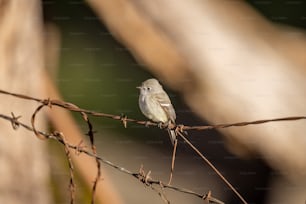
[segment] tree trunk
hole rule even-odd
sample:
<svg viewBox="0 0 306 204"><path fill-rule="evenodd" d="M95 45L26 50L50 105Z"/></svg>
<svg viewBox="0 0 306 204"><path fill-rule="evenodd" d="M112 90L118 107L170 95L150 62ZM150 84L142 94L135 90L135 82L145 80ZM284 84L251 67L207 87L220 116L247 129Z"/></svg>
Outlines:
<svg viewBox="0 0 306 204"><path fill-rule="evenodd" d="M42 30L42 18L40 5L40 1L36 0L19 1L17 0L0 0L0 68L1 72L0 79L0 88L4 90L31 95L39 97L43 96L43 83L40 76L43 67ZM48 181L49 171L47 161L45 142L40 140L34 136L34 134L23 129L13 130L11 124L6 121L0 120L0 173L1 177L0 186L0 203L6 203L15 204L19 203L44 204L50 203L50 195L48 191ZM0 95L1 104L0 109L0 113L10 115L12 111L16 116L22 116L19 120L27 123L36 107L37 103L27 101L3 95ZM37 127L42 128L45 124L44 118L40 115L37 121Z"/></svg>

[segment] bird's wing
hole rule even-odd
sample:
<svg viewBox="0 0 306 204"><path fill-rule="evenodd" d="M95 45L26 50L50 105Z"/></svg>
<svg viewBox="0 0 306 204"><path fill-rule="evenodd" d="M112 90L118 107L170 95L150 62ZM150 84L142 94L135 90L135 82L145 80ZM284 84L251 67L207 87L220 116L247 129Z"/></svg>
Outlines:
<svg viewBox="0 0 306 204"><path fill-rule="evenodd" d="M171 121L172 122L175 124L176 114L172 104L169 97L165 92L160 92L162 93L159 93L155 95L156 99L160 105L166 113Z"/></svg>

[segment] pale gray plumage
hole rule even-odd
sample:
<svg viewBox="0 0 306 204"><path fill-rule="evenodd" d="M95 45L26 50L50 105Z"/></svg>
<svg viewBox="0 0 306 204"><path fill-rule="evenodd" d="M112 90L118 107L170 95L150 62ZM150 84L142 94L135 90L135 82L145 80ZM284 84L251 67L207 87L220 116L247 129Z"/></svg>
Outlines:
<svg viewBox="0 0 306 204"><path fill-rule="evenodd" d="M172 104L169 97L160 84L157 79L152 78L154 79L149 79L143 82L141 86L136 88L140 88L139 102L139 106L142 112L146 117L155 122L159 122L167 124L175 124L176 114ZM176 135L174 130L168 130L169 134L172 143L173 145L176 139Z"/></svg>

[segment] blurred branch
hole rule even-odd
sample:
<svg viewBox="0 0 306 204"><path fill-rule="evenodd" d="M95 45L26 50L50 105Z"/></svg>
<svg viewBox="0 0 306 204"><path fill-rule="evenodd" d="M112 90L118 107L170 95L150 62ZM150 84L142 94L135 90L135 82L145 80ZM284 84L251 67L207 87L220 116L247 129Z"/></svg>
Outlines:
<svg viewBox="0 0 306 204"><path fill-rule="evenodd" d="M160 78L167 79L166 82L174 88L173 84L181 84L181 88L186 88L191 85L193 76L187 68L187 64L180 52L175 48L174 44L168 36L156 26L156 24L135 6L134 3L128 0L87 0L88 3L93 9L104 23L106 24L113 36L126 45L129 50L138 61L139 63L144 65Z"/></svg>
<svg viewBox="0 0 306 204"><path fill-rule="evenodd" d="M93 157L89 157L77 154L70 154L76 168L86 183L88 188L92 188L91 194L91 200L93 203L96 199L98 203L106 203L119 204L123 203L122 199L119 193L118 193L110 180L106 172L103 173L103 185L98 185L98 181L100 181L101 171L100 163ZM62 132L66 133L66 139L70 144L74 144L78 147L85 146L91 146L91 149L94 153L95 149L94 144L87 144L86 140L84 140L84 136L82 132L70 114L66 110L62 109L56 109L56 108L51 111L47 111L48 117L50 120L52 125L58 132ZM49 76L44 73L43 78L44 79L47 91L49 97L61 99L61 97L51 80ZM81 113L84 120L86 122L89 129L88 130L87 136L91 135L92 138L94 133L91 125L89 120L85 113Z"/></svg>
<svg viewBox="0 0 306 204"><path fill-rule="evenodd" d="M95 199L100 203L108 203L119 204L124 203L120 200L120 196L112 186L108 179L105 179L107 175L104 173L104 180L103 185L98 186L98 182L101 178L101 168L100 163L97 159L94 163L88 158L79 157L74 154L68 154L66 147L65 150L70 163L71 158L74 161L76 168L79 172L87 185L92 188L92 192L91 199L93 204ZM53 24L45 24L45 66L48 70L41 74L46 87L46 91L49 97L60 99L61 98L51 78L54 78L57 72L59 60L61 41L61 34L59 29ZM54 110L51 114L47 113L52 124L58 131L67 133L66 141L78 143L82 142L86 145L86 141L83 142L82 134L69 114L63 110ZM90 146L94 154L97 151L93 141L94 133L90 121L86 114L81 113L88 126L88 135L90 138ZM74 192L73 173L70 168L70 187L71 201L74 202ZM96 166L97 168L97 172L94 171ZM94 180L94 185L91 184ZM39 137L41 135L35 134ZM69 163L70 166L73 164Z"/></svg>
<svg viewBox="0 0 306 204"><path fill-rule="evenodd" d="M58 27L55 25L51 23L47 23L44 28L45 29L44 40L44 45L45 51L44 55L45 65L47 71L49 75L53 79L57 76L59 65L58 67L59 62L61 45L61 33Z"/></svg>
<svg viewBox="0 0 306 204"><path fill-rule="evenodd" d="M93 127L86 113L82 112L81 113L83 118L86 122L88 126L88 131L87 136L89 136L90 140L91 148L92 152L96 157L97 155L96 147L95 145L94 138L94 134ZM98 160L95 156L96 161L97 171L96 177L93 184L92 189L92 193L91 198L92 196L91 203L92 204L94 204L96 191L97 191L97 187L99 180L100 182L101 172L101 165L99 159Z"/></svg>
<svg viewBox="0 0 306 204"><path fill-rule="evenodd" d="M225 137L226 143L232 153L244 158L254 155L259 155L272 167L282 173L282 175L294 182L305 185L306 160L305 135L306 127L304 123L298 122L291 124L274 123L268 126L262 125L255 128L222 128L232 121L253 121L248 123L228 124L232 126L241 126L285 120L296 120L296 117L280 118L284 116L303 115L306 111L306 71L305 67L306 41L305 31L297 29L290 29L271 23L244 1L229 1L225 0L211 1L194 0L186 1L160 0L150 1L128 0L118 0L108 1L88 0L93 9L97 12L112 34L128 48L146 67L166 84L177 90L194 113L212 124L221 123L226 125L217 126ZM150 54L153 49L163 54L165 58L157 58L154 54ZM175 69L168 68L163 64L165 60L169 63L175 65ZM301 202L295 197L289 197L286 202ZM268 121L255 121L258 118L272 118L279 117ZM210 129L207 127L191 127L193 128ZM175 55L168 55L168 53L178 53ZM291 152L285 156L283 152ZM153 39L160 39L159 43ZM148 30L152 32L139 32ZM167 46L162 46L165 41ZM304 120L304 115L299 118ZM151 59L154 63L149 63Z"/></svg>
<svg viewBox="0 0 306 204"><path fill-rule="evenodd" d="M0 0L0 88L12 91L21 91L28 94L36 94L39 96L44 96L44 91L40 74L44 68L43 59L43 25L41 4L40 0L15 1L5 0ZM0 146L1 155L0 158L0 170L1 174L0 191L0 203L15 203L48 204L52 202L52 193L50 193L50 175L48 158L46 146L32 137L27 139L26 135L32 135L32 133L19 131L12 134L11 127L5 123L0 124L1 135L7 137L1 137ZM6 99L1 95L0 99L1 103L0 110L1 113L9 114L8 109L12 109L25 117L29 116L36 104L30 103L14 103L14 100ZM41 128L45 128L47 124L44 116L37 125ZM19 116L11 115L17 120ZM12 128L17 128L16 125Z"/></svg>

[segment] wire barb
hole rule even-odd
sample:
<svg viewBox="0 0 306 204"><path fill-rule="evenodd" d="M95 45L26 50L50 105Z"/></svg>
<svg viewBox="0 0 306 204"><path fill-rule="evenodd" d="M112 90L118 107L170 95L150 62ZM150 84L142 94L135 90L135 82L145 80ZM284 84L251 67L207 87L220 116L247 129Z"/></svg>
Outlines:
<svg viewBox="0 0 306 204"><path fill-rule="evenodd" d="M21 117L19 114L19 116L15 116L13 112L11 112L12 120L11 119L11 124L13 129L16 130L19 128L19 124L17 123L18 119L22 118Z"/></svg>
<svg viewBox="0 0 306 204"><path fill-rule="evenodd" d="M84 146L83 143L85 141L81 140L76 146L75 153L76 155L80 155L82 149L86 149L87 148L85 144Z"/></svg>
<svg viewBox="0 0 306 204"><path fill-rule="evenodd" d="M151 172L149 169L148 173L145 173L143 165L142 164L139 170L139 174L138 177L139 175L139 180L143 183L148 186L149 186L152 184L148 181L151 180L150 174L151 176Z"/></svg>
<svg viewBox="0 0 306 204"><path fill-rule="evenodd" d="M42 100L42 104L49 107L49 108L53 108L52 107L51 99L50 98L46 98L48 99Z"/></svg>
<svg viewBox="0 0 306 204"><path fill-rule="evenodd" d="M124 127L127 128L127 116L123 114L121 114L120 119L122 122Z"/></svg>

